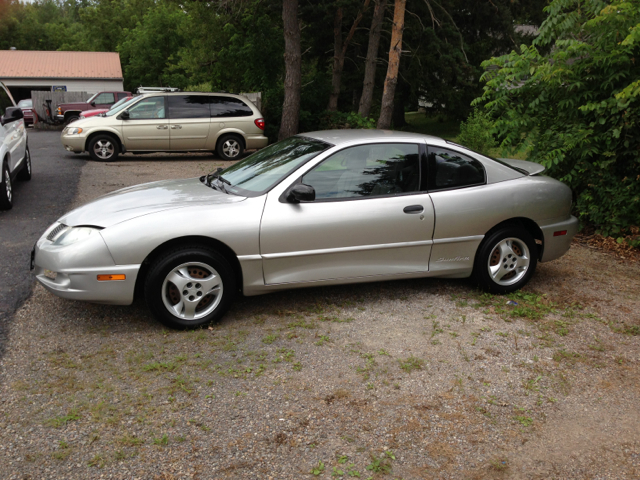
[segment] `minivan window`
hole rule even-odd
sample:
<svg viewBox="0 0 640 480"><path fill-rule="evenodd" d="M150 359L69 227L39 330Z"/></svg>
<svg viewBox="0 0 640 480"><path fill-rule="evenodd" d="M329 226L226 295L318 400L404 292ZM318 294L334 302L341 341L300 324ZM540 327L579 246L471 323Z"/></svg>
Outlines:
<svg viewBox="0 0 640 480"><path fill-rule="evenodd" d="M241 100L233 97L211 96L211 117L216 118L240 117L253 115L252 109Z"/></svg>
<svg viewBox="0 0 640 480"><path fill-rule="evenodd" d="M166 118L165 111L164 96L159 96L157 97L151 97L145 98L129 109L129 117L131 120L142 119L162 119Z"/></svg>
<svg viewBox="0 0 640 480"><path fill-rule="evenodd" d="M178 119L197 118L210 118L209 102L210 96L200 95L170 95L168 98L169 112L170 118Z"/></svg>
<svg viewBox="0 0 640 480"><path fill-rule="evenodd" d="M140 100L140 97L135 97L126 101L113 105L109 111L104 113L105 116L112 116L117 114L125 109L130 106L131 106L131 104Z"/></svg>

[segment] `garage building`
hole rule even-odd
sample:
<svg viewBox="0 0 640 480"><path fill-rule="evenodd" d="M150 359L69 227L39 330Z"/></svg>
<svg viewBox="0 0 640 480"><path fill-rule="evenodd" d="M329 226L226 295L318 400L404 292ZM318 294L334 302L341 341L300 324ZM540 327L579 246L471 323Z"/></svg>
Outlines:
<svg viewBox="0 0 640 480"><path fill-rule="evenodd" d="M102 91L123 91L123 78L119 54L114 52L35 51L11 50L0 50L0 80L7 85L16 101L25 98L31 98L31 90L59 91L96 93Z"/></svg>

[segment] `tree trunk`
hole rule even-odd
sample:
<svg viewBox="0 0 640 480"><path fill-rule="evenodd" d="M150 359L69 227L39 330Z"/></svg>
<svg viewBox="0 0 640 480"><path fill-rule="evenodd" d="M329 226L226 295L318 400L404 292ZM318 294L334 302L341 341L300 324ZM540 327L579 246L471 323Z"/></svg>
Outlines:
<svg viewBox="0 0 640 480"><path fill-rule="evenodd" d="M285 47L284 59L285 63L284 98L282 113L281 125L278 137L279 140L285 139L298 133L301 87L301 54L300 31L298 20L298 0L283 0L283 20Z"/></svg>
<svg viewBox="0 0 640 480"><path fill-rule="evenodd" d="M332 87L332 91L330 95L327 109L330 111L336 111L340 91L341 79L341 75L344 64L344 58L342 55L342 26L343 12L340 6L336 11L334 22L334 51L333 64Z"/></svg>
<svg viewBox="0 0 640 480"><path fill-rule="evenodd" d="M394 97L394 101L392 118L393 128L398 129L402 127L407 125L405 118L405 101L407 98L407 85L400 80L396 86L396 91Z"/></svg>
<svg viewBox="0 0 640 480"><path fill-rule="evenodd" d="M382 129L389 129L392 117L395 89L398 79L399 64L402 46L402 35L403 35L406 0L395 0L394 17L391 42L389 53L389 62L384 87L380 117L378 121L377 128Z"/></svg>
<svg viewBox="0 0 640 480"><path fill-rule="evenodd" d="M373 98L375 78L379 46L381 34L381 28L383 23L387 0L378 0L375 7L369 35L369 41L365 66L365 70L362 95L360 101L358 113L363 117L368 117L370 113Z"/></svg>
<svg viewBox="0 0 640 480"><path fill-rule="evenodd" d="M363 8L359 11L349 32L343 44L342 37L342 23L343 15L341 6L338 8L334 22L334 54L332 84L332 91L330 95L329 102L327 109L330 111L337 111L338 99L340 93L341 81L341 75L343 70L346 53L348 47L362 18L363 14L370 4L370 0L364 0Z"/></svg>

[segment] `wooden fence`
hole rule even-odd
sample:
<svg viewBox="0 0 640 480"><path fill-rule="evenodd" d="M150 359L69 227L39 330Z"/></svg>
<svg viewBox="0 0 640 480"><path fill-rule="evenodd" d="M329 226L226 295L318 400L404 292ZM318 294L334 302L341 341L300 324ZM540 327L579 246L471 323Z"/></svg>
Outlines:
<svg viewBox="0 0 640 480"><path fill-rule="evenodd" d="M262 110L261 92L257 92L253 93L242 93L240 94L248 98L258 109L258 110Z"/></svg>
<svg viewBox="0 0 640 480"><path fill-rule="evenodd" d="M86 92L60 92L38 91L31 91L31 97L34 109L40 118L46 118L45 107L45 100L50 99L52 100L51 107L53 111L52 115L56 115L56 111L57 105L64 103L77 102L83 102L89 99L90 95Z"/></svg>

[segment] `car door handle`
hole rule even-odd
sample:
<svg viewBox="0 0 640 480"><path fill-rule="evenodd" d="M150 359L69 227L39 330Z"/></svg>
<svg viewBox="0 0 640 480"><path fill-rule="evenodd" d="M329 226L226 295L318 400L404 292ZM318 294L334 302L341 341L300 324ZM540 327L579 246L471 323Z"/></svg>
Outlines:
<svg viewBox="0 0 640 480"><path fill-rule="evenodd" d="M155 128L160 129L168 129L168 126L166 125L157 125L157 127Z"/></svg>
<svg viewBox="0 0 640 480"><path fill-rule="evenodd" d="M173 125L172 124L171 129L180 129L183 127L180 125Z"/></svg>
<svg viewBox="0 0 640 480"><path fill-rule="evenodd" d="M411 206L406 206L403 210L404 213L409 214L418 214L423 212L425 208L421 205L409 205Z"/></svg>

